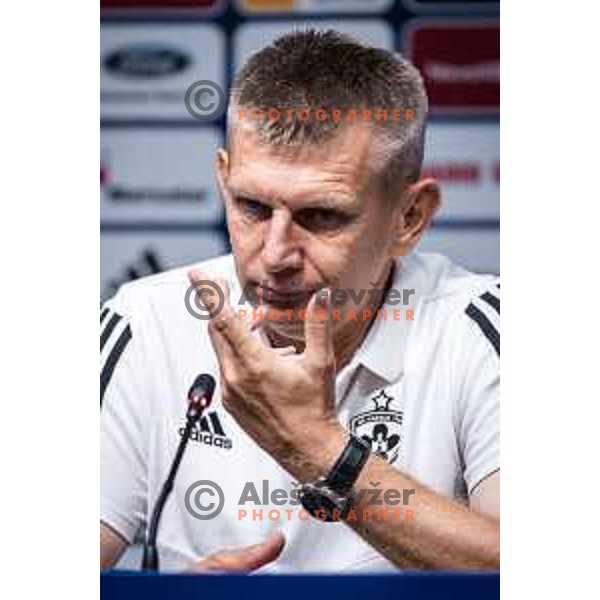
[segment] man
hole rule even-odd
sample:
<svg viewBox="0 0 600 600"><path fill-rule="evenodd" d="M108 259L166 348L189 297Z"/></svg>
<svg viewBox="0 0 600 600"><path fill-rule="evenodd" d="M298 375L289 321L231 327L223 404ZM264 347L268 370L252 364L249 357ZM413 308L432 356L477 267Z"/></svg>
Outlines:
<svg viewBox="0 0 600 600"><path fill-rule="evenodd" d="M225 206L233 255L127 284L102 311L101 567L110 568L147 522L181 436L187 389L200 371L213 374L218 383L213 403L194 433L163 515L158 542L164 568L211 570L331 571L412 568L499 568L499 284L494 277L473 275L439 256L412 252L441 204L437 182L420 178L428 101L418 72L401 57L363 45L334 31L290 33L253 56L237 77L230 97L227 148L218 152L216 174ZM199 321L184 301L191 283L211 319ZM219 512L208 516L219 496Z"/></svg>

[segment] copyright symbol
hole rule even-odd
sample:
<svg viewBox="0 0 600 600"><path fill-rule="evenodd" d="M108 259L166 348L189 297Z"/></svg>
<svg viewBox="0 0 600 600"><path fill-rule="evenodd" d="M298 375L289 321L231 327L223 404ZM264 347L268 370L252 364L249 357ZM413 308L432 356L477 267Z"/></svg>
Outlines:
<svg viewBox="0 0 600 600"><path fill-rule="evenodd" d="M201 280L195 282L189 286L186 292L184 300L185 306L190 315L199 320L209 320L220 313L224 306L225 300L225 295L221 287L214 282L209 280ZM218 301L215 308L215 303L210 303L205 306L200 299L200 294L205 294L212 297L217 295Z"/></svg>
<svg viewBox="0 0 600 600"><path fill-rule="evenodd" d="M187 511L195 518L202 520L209 520L217 516L223 509L225 499L222 488L214 482L209 480L201 480L195 482L187 489L184 500Z"/></svg>
<svg viewBox="0 0 600 600"><path fill-rule="evenodd" d="M191 116L201 121L209 121L220 117L224 110L226 102L225 94L222 88L214 82L209 80L201 80L195 82L189 86L185 94L184 102L187 110Z"/></svg>

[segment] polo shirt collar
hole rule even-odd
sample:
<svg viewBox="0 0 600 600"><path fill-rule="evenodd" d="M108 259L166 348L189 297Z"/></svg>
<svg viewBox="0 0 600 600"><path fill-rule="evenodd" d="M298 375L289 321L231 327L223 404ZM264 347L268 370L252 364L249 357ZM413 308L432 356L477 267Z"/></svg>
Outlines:
<svg viewBox="0 0 600 600"><path fill-rule="evenodd" d="M402 259L396 258L394 265L394 271L392 277L392 287L404 294L404 289L414 289L415 293L411 294L407 304L399 303L395 300L383 302L380 311L387 311L387 320L381 319L374 321L365 339L356 353L354 364L360 364L385 381L390 383L400 378L404 371L404 360L407 344L414 322L406 320L406 309L414 310L414 320L418 319L418 308L425 293L425 285L426 281L422 269L418 269L418 262L410 256ZM394 310L399 310L400 320L394 320Z"/></svg>

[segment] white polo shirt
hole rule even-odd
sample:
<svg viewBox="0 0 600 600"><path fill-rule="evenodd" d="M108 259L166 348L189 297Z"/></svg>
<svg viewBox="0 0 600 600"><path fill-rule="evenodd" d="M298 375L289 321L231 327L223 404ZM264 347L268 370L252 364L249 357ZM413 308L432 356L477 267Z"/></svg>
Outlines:
<svg viewBox="0 0 600 600"><path fill-rule="evenodd" d="M322 523L305 516L294 497L297 482L252 440L221 406L218 364L209 339L205 322L194 318L185 307L184 296L189 287L188 266L127 284L101 309L101 519L131 542L145 527L175 453L185 421L186 395L197 374L208 371L218 380L213 402L189 443L161 522L158 541L162 569L184 569L199 558L221 550L261 542L275 529L283 531L288 543L278 561L263 570L268 572L385 570L395 568L344 523ZM499 283L496 277L471 274L438 254L416 254L396 262L393 288L414 290L408 306L391 299L371 328L365 340L349 364L336 377L336 403L340 422L385 455L391 464L447 497L466 498L477 483L500 467L499 432ZM231 255L194 266L228 281L235 301L242 295ZM406 309L414 310L413 321L406 320ZM220 507L220 512L210 520L203 518ZM221 488L222 500L213 484Z"/></svg>

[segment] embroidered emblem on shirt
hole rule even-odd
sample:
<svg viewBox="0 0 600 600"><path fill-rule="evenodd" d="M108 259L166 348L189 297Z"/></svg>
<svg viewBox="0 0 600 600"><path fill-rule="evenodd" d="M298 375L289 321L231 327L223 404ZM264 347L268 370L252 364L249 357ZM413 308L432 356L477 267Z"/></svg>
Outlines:
<svg viewBox="0 0 600 600"><path fill-rule="evenodd" d="M374 408L356 415L350 419L349 426L352 433L364 441L371 447L372 451L386 460L391 464L397 460L402 446L402 432L403 412L394 408L393 404L395 399L383 390L371 398L374 404Z"/></svg>

